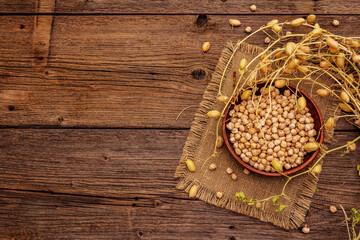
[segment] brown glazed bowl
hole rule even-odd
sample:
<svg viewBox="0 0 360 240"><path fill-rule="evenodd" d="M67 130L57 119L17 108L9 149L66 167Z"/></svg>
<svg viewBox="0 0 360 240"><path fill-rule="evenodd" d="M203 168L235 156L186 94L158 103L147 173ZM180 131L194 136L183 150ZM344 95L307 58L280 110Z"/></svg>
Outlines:
<svg viewBox="0 0 360 240"><path fill-rule="evenodd" d="M282 176L282 174L275 172L276 173L262 171L255 168L250 165L242 160L239 155L236 154L232 144L229 140L231 131L226 128L226 123L229 118L229 112L235 107L231 103L225 111L225 116L223 119L222 127L223 137L226 145L228 149L234 158L242 165L249 170L256 173L267 176ZM315 103L306 93L299 89L298 90L298 96L304 96L307 101L307 106L311 115L314 119L314 128L320 136L317 142L322 144L324 137L324 128L320 128L323 124L323 118L319 109ZM297 172L301 170L311 163L318 153L319 149L317 151L306 154L304 157L303 163L297 167L288 170L284 170L284 175L289 175ZM286 89L290 89L295 93L296 87L290 84L280 89L279 88L281 95ZM258 86L259 89L263 87L266 83L259 83ZM256 91L256 95L260 95L260 90ZM242 101L240 100L235 104L238 104Z"/></svg>

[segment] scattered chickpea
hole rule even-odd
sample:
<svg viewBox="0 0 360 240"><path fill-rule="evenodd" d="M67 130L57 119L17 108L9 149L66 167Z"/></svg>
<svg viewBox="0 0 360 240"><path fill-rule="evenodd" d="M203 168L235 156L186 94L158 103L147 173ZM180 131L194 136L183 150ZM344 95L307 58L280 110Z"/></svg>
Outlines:
<svg viewBox="0 0 360 240"><path fill-rule="evenodd" d="M302 232L306 234L308 234L310 232L310 228L306 227L308 226L306 225L302 228Z"/></svg>
<svg viewBox="0 0 360 240"><path fill-rule="evenodd" d="M255 206L258 208L261 208L262 206L263 205L259 202L257 202Z"/></svg>
<svg viewBox="0 0 360 240"><path fill-rule="evenodd" d="M337 208L334 206L330 206L330 208L329 208L331 213L333 213L337 212Z"/></svg>
<svg viewBox="0 0 360 240"><path fill-rule="evenodd" d="M286 36L292 35L292 32L291 31L287 31L286 34Z"/></svg>
<svg viewBox="0 0 360 240"><path fill-rule="evenodd" d="M271 39L268 37L267 36L264 40L264 43L267 44L271 42Z"/></svg>
<svg viewBox="0 0 360 240"><path fill-rule="evenodd" d="M235 173L232 173L231 176L232 180L235 181L236 181L238 177L237 176Z"/></svg>
<svg viewBox="0 0 360 240"><path fill-rule="evenodd" d="M233 171L229 166L226 170L226 173L229 174L229 175L233 173Z"/></svg>
<svg viewBox="0 0 360 240"><path fill-rule="evenodd" d="M217 166L215 163L211 163L209 167L209 170L213 171L214 170L218 167Z"/></svg>
<svg viewBox="0 0 360 240"><path fill-rule="evenodd" d="M250 173L250 171L246 168L244 168L243 172L245 173L243 174L249 175Z"/></svg>
<svg viewBox="0 0 360 240"><path fill-rule="evenodd" d="M245 29L246 34L247 33L251 33L252 31L251 27L249 26L248 25Z"/></svg>
<svg viewBox="0 0 360 240"><path fill-rule="evenodd" d="M216 196L219 200L220 199L222 198L224 194L222 192L218 191L217 193L216 191Z"/></svg>
<svg viewBox="0 0 360 240"><path fill-rule="evenodd" d="M340 25L340 22L339 21L335 19L336 20L333 20L332 24L335 28L336 27Z"/></svg>
<svg viewBox="0 0 360 240"><path fill-rule="evenodd" d="M256 5L251 5L250 8L251 11L255 12L257 8Z"/></svg>

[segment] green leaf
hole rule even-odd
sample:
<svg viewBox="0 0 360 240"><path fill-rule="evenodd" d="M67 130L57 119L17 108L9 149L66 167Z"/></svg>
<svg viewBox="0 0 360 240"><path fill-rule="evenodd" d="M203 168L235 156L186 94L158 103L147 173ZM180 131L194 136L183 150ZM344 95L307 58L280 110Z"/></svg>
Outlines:
<svg viewBox="0 0 360 240"><path fill-rule="evenodd" d="M245 198L243 201L245 203L249 202L248 199Z"/></svg>
<svg viewBox="0 0 360 240"><path fill-rule="evenodd" d="M239 199L244 200L245 198L245 196L243 192L240 192L236 193L235 197Z"/></svg>
<svg viewBox="0 0 360 240"><path fill-rule="evenodd" d="M248 205L254 205L256 203L252 202L249 202Z"/></svg>
<svg viewBox="0 0 360 240"><path fill-rule="evenodd" d="M358 164L357 167L357 171L360 171L360 164Z"/></svg>
<svg viewBox="0 0 360 240"><path fill-rule="evenodd" d="M319 192L319 188L316 188L316 192Z"/></svg>
<svg viewBox="0 0 360 240"><path fill-rule="evenodd" d="M277 205L279 198L279 196L275 196L272 200L273 204L276 205Z"/></svg>
<svg viewBox="0 0 360 240"><path fill-rule="evenodd" d="M280 203L279 208L275 211L278 212L279 212L283 210L286 206Z"/></svg>

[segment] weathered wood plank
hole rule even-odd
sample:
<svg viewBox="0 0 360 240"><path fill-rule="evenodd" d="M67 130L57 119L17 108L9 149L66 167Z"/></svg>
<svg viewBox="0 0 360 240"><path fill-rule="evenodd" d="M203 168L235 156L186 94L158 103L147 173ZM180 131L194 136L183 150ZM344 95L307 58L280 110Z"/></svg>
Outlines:
<svg viewBox="0 0 360 240"><path fill-rule="evenodd" d="M46 68L34 68L33 63L36 59L33 49L34 16L0 16L0 26L2 37L0 41L0 125L7 126L112 127L132 127L189 128L196 108L187 109L177 122L175 117L183 108L200 104L203 93L217 62L225 43L230 40L234 42L247 35L242 31L244 27L233 29L227 23L228 19L236 16L210 16L206 24L202 26L196 24L197 15L174 16L168 15L157 15L153 16L54 16L54 21ZM358 24L358 16L321 16L319 20L320 24L338 34L349 36L360 35L360 30L351 26ZM241 18L244 26L249 25L256 29L274 16L245 16ZM208 53L202 55L200 48L204 41L210 41L213 45ZM249 42L263 46L265 35L261 34ZM344 25L340 28L330 27L332 18L338 18ZM280 16L279 20L291 19L293 16ZM350 128L342 125L344 130Z"/></svg>
<svg viewBox="0 0 360 240"><path fill-rule="evenodd" d="M358 7L359 3L355 0L339 2L328 0L323 0L319 2L314 0L299 0L287 1L283 0L255 1L207 0L198 1L184 0L185 1L177 0L165 1L161 0L145 1L129 0L125 1L109 0L100 1L86 0L56 0L56 13L83 13L87 14L92 13L121 14L194 14L202 13L215 14L255 14L248 8L254 3L257 7L256 14L307 14L311 13L324 14L360 14ZM10 1L0 0L0 13L50 13L44 9L41 11L35 11L39 0L32 0L28 1L14 0Z"/></svg>
<svg viewBox="0 0 360 240"><path fill-rule="evenodd" d="M172 176L188 131L162 130L68 130L64 129L50 130L30 130L1 129L0 134L1 138L0 149L0 236L8 238L37 238L42 239L81 238L107 239L111 238L130 239L232 239L285 239L289 238L304 239L305 235L296 230L288 232L257 220L206 204L198 200L190 200L185 193L175 189L176 181ZM331 233L332 239L346 239L346 229L340 225L343 218L342 213L330 214L327 207L341 203L347 209L357 206L360 195L360 179L356 172L355 168L359 161L358 150L343 157L339 157L339 152L332 154L326 159L318 186L320 190L315 195L307 222L311 229L310 239L322 239ZM357 136L359 133L336 133L334 147Z"/></svg>

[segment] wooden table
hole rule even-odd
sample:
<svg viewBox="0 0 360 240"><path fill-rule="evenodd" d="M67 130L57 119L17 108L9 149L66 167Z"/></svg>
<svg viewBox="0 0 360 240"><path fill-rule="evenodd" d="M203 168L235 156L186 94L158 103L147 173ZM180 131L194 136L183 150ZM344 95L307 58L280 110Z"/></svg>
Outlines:
<svg viewBox="0 0 360 240"><path fill-rule="evenodd" d="M184 107L198 105L226 41L237 41L245 36L244 29L248 25L255 29L272 19L287 20L313 13L317 14L320 25L335 33L347 36L360 36L359 22L360 10L359 1L301 0L286 1L271 0L267 1L205 0L201 1L179 0L10 0L0 0L0 150L0 239L259 239L347 239L346 229L341 223L344 218L341 211L331 215L328 206L341 204L348 210L353 207L360 208L360 180L355 165L360 163L359 150L341 157L339 152L331 154L326 160L307 221L312 233L305 235L299 230L286 231L270 224L195 200L190 200L185 193L175 189L176 180L172 178L196 108L189 108L176 122L175 117ZM340 121L332 145L337 146L359 135L359 131L345 121ZM241 28L231 29L227 21L231 18L239 18L242 22ZM211 50L203 55L200 50L204 41L211 41ZM260 35L250 42L262 46L265 35ZM333 19L340 20L340 26L336 28L331 25ZM255 13L248 10L251 4L258 5Z"/></svg>

